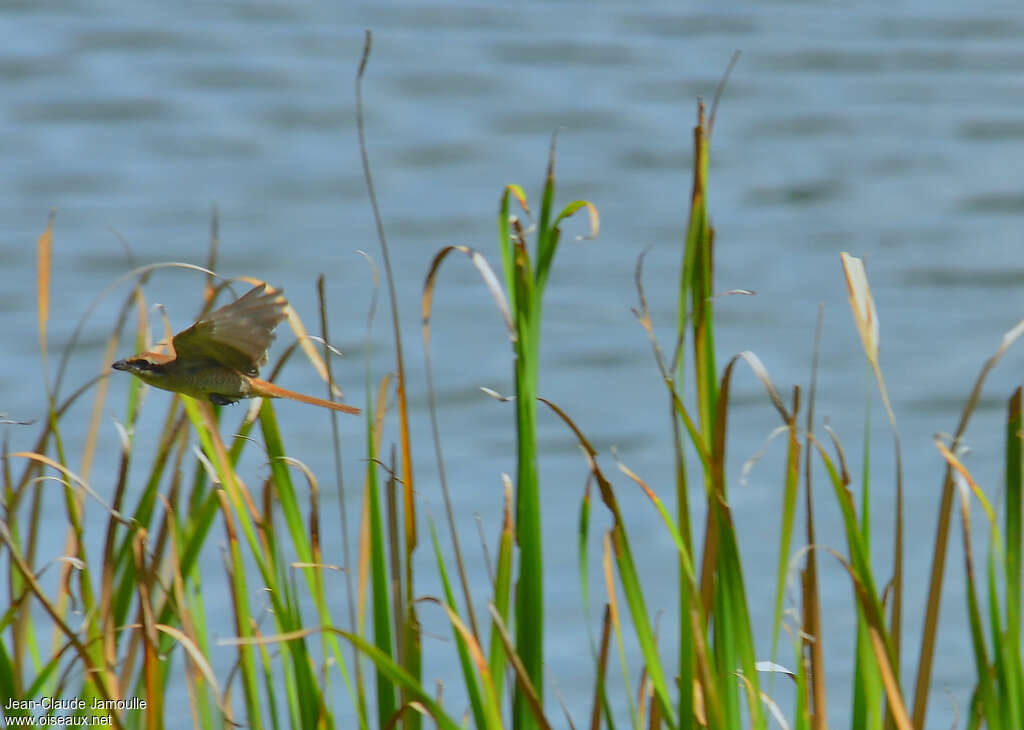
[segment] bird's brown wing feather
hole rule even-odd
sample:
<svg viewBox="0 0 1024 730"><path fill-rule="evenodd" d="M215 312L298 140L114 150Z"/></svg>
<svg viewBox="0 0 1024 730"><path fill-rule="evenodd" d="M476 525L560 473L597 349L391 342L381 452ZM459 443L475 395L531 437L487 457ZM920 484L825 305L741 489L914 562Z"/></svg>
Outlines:
<svg viewBox="0 0 1024 730"><path fill-rule="evenodd" d="M279 290L264 284L255 287L238 299L211 313L174 337L173 344L177 357L181 359L212 361L249 375L256 375L259 369L266 361L266 351L275 338L274 330L285 317L286 300Z"/></svg>

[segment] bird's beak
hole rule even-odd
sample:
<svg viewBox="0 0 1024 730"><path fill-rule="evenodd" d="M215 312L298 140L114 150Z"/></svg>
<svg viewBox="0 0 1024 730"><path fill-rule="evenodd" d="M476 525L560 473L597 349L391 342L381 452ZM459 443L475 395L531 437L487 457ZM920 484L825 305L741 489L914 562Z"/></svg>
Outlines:
<svg viewBox="0 0 1024 730"><path fill-rule="evenodd" d="M120 360L113 363L112 366L113 369L121 371L128 371L129 367L126 360Z"/></svg>

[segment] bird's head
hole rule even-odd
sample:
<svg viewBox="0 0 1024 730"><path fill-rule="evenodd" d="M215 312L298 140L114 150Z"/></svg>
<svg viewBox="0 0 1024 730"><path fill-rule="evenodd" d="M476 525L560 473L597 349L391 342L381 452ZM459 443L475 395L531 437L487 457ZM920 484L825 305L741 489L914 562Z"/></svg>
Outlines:
<svg viewBox="0 0 1024 730"><path fill-rule="evenodd" d="M116 370L127 372L136 376L145 382L159 386L167 374L165 366L172 359L165 355L147 352L114 362L111 367Z"/></svg>

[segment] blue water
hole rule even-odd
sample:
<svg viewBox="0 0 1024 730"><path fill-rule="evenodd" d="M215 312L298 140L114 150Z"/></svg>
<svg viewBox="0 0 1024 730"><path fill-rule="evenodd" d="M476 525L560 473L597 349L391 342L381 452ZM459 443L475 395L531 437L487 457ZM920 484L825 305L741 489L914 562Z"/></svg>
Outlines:
<svg viewBox="0 0 1024 730"><path fill-rule="evenodd" d="M839 251L866 258L881 320L882 363L902 434L908 509L904 685L912 687L942 469L932 434L951 431L978 369L1022 314L1020 238L1024 152L1024 16L1013 6L937 8L925 3L828 7L783 2L715 6L564 4L495 7L468 3L233 3L144 6L84 0L72 3L9 3L0 14L0 264L7 296L0 299L9 338L0 356L0 410L17 419L41 418L44 400L36 321L34 240L57 208L49 348L59 353L88 301L135 264L166 260L205 263L211 205L221 212L221 274L263 277L282 287L312 330L316 321L315 278L326 275L334 340L347 354L336 370L350 402L364 404L366 356L377 379L393 367L384 305L366 346L372 274L359 249L381 264L356 144L353 81L365 27L376 33L365 89L370 153L400 291L422 510L440 516L441 502L429 439L418 300L430 258L453 242L477 247L498 267L495 216L503 185L522 183L536 208L551 132L558 128L559 199L587 198L601 210L601 234L595 241L576 241L586 222L569 222L547 292L540 390L566 410L601 450L605 471L617 474L610 449L668 500L672 476L665 400L645 335L633 318L635 260L648 247L644 282L659 334L670 344L686 205L696 96L708 99L735 49L744 52L720 103L713 142L709 203L716 229L717 289L754 289L756 296L717 299L720 361L743 349L758 353L782 391L807 383L818 302L826 307L817 416L836 428L859 475L865 392L873 392L846 301ZM442 272L435 302L433 351L447 464L463 539L476 546L475 515L493 542L501 511L501 472L513 473L513 410L478 393L479 385L510 393L511 357L501 320L468 262L454 259ZM574 532L586 468L570 434L543 409L540 417L549 592L548 667L579 724L587 711L591 677L580 613ZM756 381L741 367L735 383L730 454L731 493L748 575L754 628L768 658L782 447L776 443L741 487L739 470L779 422ZM962 552L955 532L929 727L949 727L975 681L963 612ZM849 580L836 561L821 551L831 723L848 725L852 624ZM1018 382L1020 355L1012 350L993 375L970 431L970 466L992 500L999 502L1002 403ZM668 643L673 614L671 546L649 503L620 479L634 541ZM877 576L888 577L892 481L891 442L877 401L872 409ZM278 408L290 450L332 483L326 417L297 405ZM96 374L124 285L89 318L64 385L66 392ZM197 310L202 281L196 274L172 270L155 276L148 290L180 329ZM112 380L93 485L101 494L110 482L127 382ZM427 638L427 678L442 677L454 714L461 712L452 648ZM833 499L821 475L816 480L820 543L845 552ZM346 480L354 501L361 481L361 421L347 419ZM286 386L322 393L313 370L295 361L281 377ZM0 426L13 449L31 447L38 427ZM224 575L211 569L206 586L216 626ZM63 548L60 511L41 561L53 560ZM422 594L436 593L431 557L421 550ZM167 395L152 391L146 403L155 429ZM485 570L478 559L470 565L481 605L486 597ZM423 608L428 628L447 636L443 618ZM70 454L80 453L82 433L67 432ZM266 471L255 459L250 478L255 484ZM606 518L597 513L593 555ZM86 424L85 403L67 422Z"/></svg>

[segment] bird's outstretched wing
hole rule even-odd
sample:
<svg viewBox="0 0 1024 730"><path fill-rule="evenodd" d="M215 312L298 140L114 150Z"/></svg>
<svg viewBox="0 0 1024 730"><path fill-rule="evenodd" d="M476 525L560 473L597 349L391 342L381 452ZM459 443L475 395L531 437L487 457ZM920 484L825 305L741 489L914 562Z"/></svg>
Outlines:
<svg viewBox="0 0 1024 730"><path fill-rule="evenodd" d="M179 359L212 361L251 376L257 375L259 369L266 361L266 352L275 337L274 330L285 317L286 300L280 291L264 284L255 287L235 301L216 310L173 337L173 347Z"/></svg>

